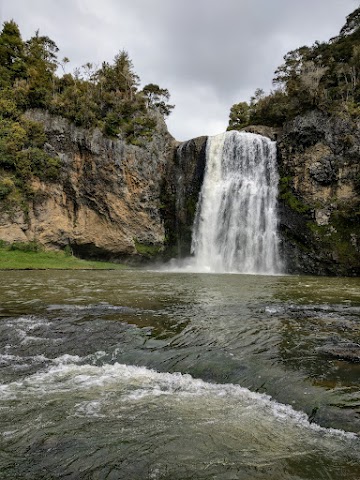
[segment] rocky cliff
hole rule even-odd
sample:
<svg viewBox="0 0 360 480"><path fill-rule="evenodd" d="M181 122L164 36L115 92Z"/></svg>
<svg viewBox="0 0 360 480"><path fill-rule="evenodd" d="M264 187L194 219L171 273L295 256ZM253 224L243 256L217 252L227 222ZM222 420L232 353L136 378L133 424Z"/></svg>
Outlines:
<svg viewBox="0 0 360 480"><path fill-rule="evenodd" d="M163 248L165 234L160 209L160 195L166 166L173 155L175 141L169 134L163 120L159 117L156 132L153 139L145 148L129 145L120 139L111 139L103 136L98 129L91 130L75 127L72 123L60 117L56 117L39 110L26 113L30 118L44 124L48 140L44 149L53 156L61 159L61 173L57 182L42 182L34 178L31 185L33 193L31 200L9 211L3 209L0 216L0 239L11 242L18 241L36 241L50 248L63 248L69 245L75 254L88 257L117 258L126 255L148 256L157 252Z"/></svg>
<svg viewBox="0 0 360 480"><path fill-rule="evenodd" d="M287 273L301 273L321 275L360 275L360 124L347 117L333 117L314 110L305 115L297 117L282 128L273 128L259 125L246 127L244 130L266 136L273 140L277 140L278 150L278 164L280 176L279 195L279 225L281 237L281 248L285 263ZM190 255L191 231L198 197L204 174L206 141L207 137L201 137L184 143L178 147L174 163L168 165L167 183L165 201L168 218L165 223L168 233L168 240L178 255Z"/></svg>
<svg viewBox="0 0 360 480"><path fill-rule="evenodd" d="M316 111L312 111L284 125L283 131L278 139L278 148L280 177L280 226L283 239L283 249L289 271L319 274L344 275L360 275L360 124L346 116L330 116Z"/></svg>
<svg viewBox="0 0 360 480"><path fill-rule="evenodd" d="M52 116L43 111L32 111L27 114L34 120L43 122L48 140L45 148L49 154L61 160L61 173L57 182L42 182L34 177L32 184L33 195L26 203L0 213L0 239L11 242L34 240L50 248L63 248L69 246L75 254L85 257L121 259L159 255L165 258L190 255L192 227L205 169L207 137L201 137L179 144L170 136L163 120L159 117L157 130L152 141L144 147L129 145L120 139L109 139L96 130L78 128L63 118ZM314 111L296 118L280 129L258 126L246 127L247 131L263 134L278 141L278 162L280 175L279 196L279 221L282 240L282 250L286 263L287 272L338 275L360 275L360 125L346 116L333 117Z"/></svg>
<svg viewBox="0 0 360 480"><path fill-rule="evenodd" d="M168 163L166 171L166 181L164 181L162 188L162 200L164 224L166 232L166 257L184 257L190 255L192 230L198 200L204 176L206 160L206 145L207 137L203 136L181 143L176 149L172 161Z"/></svg>

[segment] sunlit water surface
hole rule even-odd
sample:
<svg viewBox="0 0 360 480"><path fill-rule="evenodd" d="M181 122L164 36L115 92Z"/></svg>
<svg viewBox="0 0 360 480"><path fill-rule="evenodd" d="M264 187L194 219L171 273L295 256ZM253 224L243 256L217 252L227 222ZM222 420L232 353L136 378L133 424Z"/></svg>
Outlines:
<svg viewBox="0 0 360 480"><path fill-rule="evenodd" d="M148 271L60 272L0 272L0 478L6 480L81 479L163 479L174 480L197 479L311 479L358 480L360 476L360 345L360 280L305 277L275 277L236 275L213 275Z"/></svg>

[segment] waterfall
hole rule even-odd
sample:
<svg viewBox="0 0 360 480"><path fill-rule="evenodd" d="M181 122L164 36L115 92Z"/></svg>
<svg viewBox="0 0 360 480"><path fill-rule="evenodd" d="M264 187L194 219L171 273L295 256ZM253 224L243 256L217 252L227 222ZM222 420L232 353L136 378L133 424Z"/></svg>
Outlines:
<svg viewBox="0 0 360 480"><path fill-rule="evenodd" d="M276 143L259 135L242 132L233 131L208 138L205 175L196 211L192 240L192 249L194 266L198 271L272 274L281 272L281 264L278 248L279 240L277 232L277 214L276 210L278 187L278 175L276 165Z"/></svg>

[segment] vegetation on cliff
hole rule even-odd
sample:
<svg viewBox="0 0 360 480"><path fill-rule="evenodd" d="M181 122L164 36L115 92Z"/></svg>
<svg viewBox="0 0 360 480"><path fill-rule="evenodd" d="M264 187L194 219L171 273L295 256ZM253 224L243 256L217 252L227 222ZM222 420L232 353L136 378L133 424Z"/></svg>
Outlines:
<svg viewBox="0 0 360 480"><path fill-rule="evenodd" d="M285 54L284 62L275 72L273 83L275 88L268 96L262 90L258 88L249 103L243 102L233 105L231 109L228 130L239 129L252 124L275 126L282 126L285 122L314 109L334 115L345 114L352 118L358 118L360 114L360 7L347 16L346 22L339 34L328 42L316 42L312 47L304 46Z"/></svg>
<svg viewBox="0 0 360 480"><path fill-rule="evenodd" d="M126 51L122 50L116 55L112 64L103 62L99 69L89 62L72 73L66 73L68 58L58 59L58 48L53 40L37 32L27 41L23 40L17 24L13 21L4 23L0 37L0 206L10 212L13 205L24 205L35 194L31 186L33 176L45 181L57 181L60 171L60 160L48 149L47 140L42 123L31 120L25 116L25 111L33 109L42 109L69 119L77 125L87 128L97 127L106 135L113 137L117 136L134 145L144 146L151 140L156 128L158 114L168 115L174 106L168 104L169 91L151 83L139 91L139 78L134 71L133 64Z"/></svg>

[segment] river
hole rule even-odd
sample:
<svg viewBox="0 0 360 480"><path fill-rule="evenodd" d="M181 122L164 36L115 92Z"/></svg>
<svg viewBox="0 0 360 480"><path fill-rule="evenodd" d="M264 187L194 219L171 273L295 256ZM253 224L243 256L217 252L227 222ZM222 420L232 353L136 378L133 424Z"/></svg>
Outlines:
<svg viewBox="0 0 360 480"><path fill-rule="evenodd" d="M126 270L122 271L55 271L1 272L0 287L0 411L1 419L0 478L5 480L82 479L111 480L163 479L174 480L197 479L311 479L358 480L360 476L360 362L355 361L360 341L360 279L312 277L174 273L155 271Z"/></svg>

